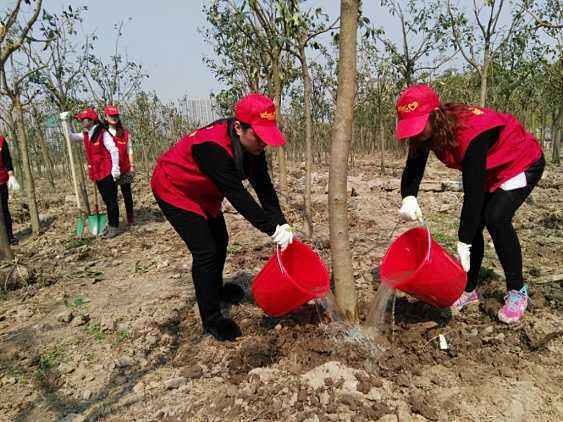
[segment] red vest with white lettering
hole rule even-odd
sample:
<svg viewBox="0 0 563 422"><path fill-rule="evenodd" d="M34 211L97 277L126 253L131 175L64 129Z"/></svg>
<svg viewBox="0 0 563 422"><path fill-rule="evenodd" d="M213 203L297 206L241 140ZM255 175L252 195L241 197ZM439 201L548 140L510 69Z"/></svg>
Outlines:
<svg viewBox="0 0 563 422"><path fill-rule="evenodd" d="M462 125L457 134L457 147L453 149L447 149L443 151L435 152L437 156L446 166L461 170L465 153L470 144L477 136L486 131L497 127L501 127L498 139L491 147L487 154L486 167L487 171L486 182L486 190L493 193L501 184L526 170L541 157L542 151L538 142L531 134L527 132L519 121L513 115L497 112L488 108L471 107L469 115L462 117Z"/></svg>
<svg viewBox="0 0 563 422"><path fill-rule="evenodd" d="M4 137L0 135L0 184L6 184L9 178L8 170L6 168L2 158L2 150L4 146L5 141Z"/></svg>
<svg viewBox="0 0 563 422"><path fill-rule="evenodd" d="M111 174L112 164L111 155L104 145L103 140L104 129L100 130L96 139L92 141L90 140L88 131L83 131L85 153L88 164L88 173L91 180L96 181L102 180Z"/></svg>
<svg viewBox="0 0 563 422"><path fill-rule="evenodd" d="M220 212L224 195L209 177L202 173L192 155L192 146L206 142L212 142L222 147L229 155L233 156L231 140L228 134L227 123L224 122L200 129L184 137L167 151L159 157L151 181L151 187L156 197L178 208L195 213L207 219L217 217Z"/></svg>
<svg viewBox="0 0 563 422"><path fill-rule="evenodd" d="M112 136L115 144L119 152L119 165L121 174L129 173L131 166L128 152L129 132L126 130L124 130L123 137L118 137L117 134L114 136Z"/></svg>

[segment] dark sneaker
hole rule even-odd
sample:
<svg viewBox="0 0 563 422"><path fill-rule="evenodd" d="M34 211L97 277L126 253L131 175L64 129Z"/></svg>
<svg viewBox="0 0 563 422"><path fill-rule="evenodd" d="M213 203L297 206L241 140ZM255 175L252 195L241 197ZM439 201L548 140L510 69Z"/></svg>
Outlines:
<svg viewBox="0 0 563 422"><path fill-rule="evenodd" d="M117 236L121 233L120 229L118 227L108 226L108 227L104 234L103 235L104 238L113 238Z"/></svg>
<svg viewBox="0 0 563 422"><path fill-rule="evenodd" d="M126 219L127 225L129 225L130 226L135 224L135 221L134 214L128 214L126 215Z"/></svg>
<svg viewBox="0 0 563 422"><path fill-rule="evenodd" d="M212 319L204 324L204 332L211 334L213 337L219 341L233 341L239 337L243 335L239 327L232 319L223 317L224 316L219 316Z"/></svg>
<svg viewBox="0 0 563 422"><path fill-rule="evenodd" d="M16 245L20 242L19 241L16 237L11 237L9 240L9 244L12 245Z"/></svg>

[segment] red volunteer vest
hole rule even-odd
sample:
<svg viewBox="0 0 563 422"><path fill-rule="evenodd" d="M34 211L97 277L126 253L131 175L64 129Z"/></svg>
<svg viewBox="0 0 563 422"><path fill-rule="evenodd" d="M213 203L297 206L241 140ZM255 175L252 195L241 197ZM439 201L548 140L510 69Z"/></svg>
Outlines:
<svg viewBox="0 0 563 422"><path fill-rule="evenodd" d="M167 151L159 157L152 176L151 185L153 191L156 196L166 202L181 209L193 212L205 218L215 217L219 214L224 196L212 180L202 173L192 155L192 147L203 142L214 142L226 150L229 155L233 156L231 140L228 134L227 122L200 129L184 137Z"/></svg>
<svg viewBox="0 0 563 422"><path fill-rule="evenodd" d="M109 152L106 148L103 142L103 136L104 130L102 129L99 133L97 139L93 141L90 140L88 131L83 131L85 153L88 163L88 173L91 180L96 181L103 179L111 174L112 164L111 156Z"/></svg>
<svg viewBox="0 0 563 422"><path fill-rule="evenodd" d="M129 133L126 129L122 138L121 138L116 135L112 136L115 144L119 152L119 165L121 174L129 173L131 166L128 151Z"/></svg>
<svg viewBox="0 0 563 422"><path fill-rule="evenodd" d="M529 168L535 162L541 157L542 151L538 142L531 134L527 132L519 121L513 116L485 108L473 107L471 114L464 118L461 129L457 133L458 146L454 149L435 152L437 156L446 166L461 170L465 153L471 142L480 134L496 127L501 127L498 139L488 151L486 165L487 172L486 185L487 192L494 192L501 184Z"/></svg>
<svg viewBox="0 0 563 422"><path fill-rule="evenodd" d="M2 158L2 154L1 153L4 146L5 141L4 137L0 135L0 184L6 184L9 178L9 175Z"/></svg>

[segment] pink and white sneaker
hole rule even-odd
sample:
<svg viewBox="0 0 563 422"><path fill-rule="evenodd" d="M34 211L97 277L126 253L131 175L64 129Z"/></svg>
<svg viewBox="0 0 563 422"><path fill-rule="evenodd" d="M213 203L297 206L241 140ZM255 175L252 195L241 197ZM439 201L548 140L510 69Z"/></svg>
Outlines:
<svg viewBox="0 0 563 422"><path fill-rule="evenodd" d="M499 310L498 315L499 320L505 323L509 324L517 322L522 318L527 307L529 298L528 295L528 286L524 285L520 291L514 290L509 291L505 297L505 305Z"/></svg>
<svg viewBox="0 0 563 422"><path fill-rule="evenodd" d="M479 295L476 289L472 290L474 291L468 292L464 291L458 299L450 306L453 311L459 311L463 308L468 305L475 304L479 302Z"/></svg>

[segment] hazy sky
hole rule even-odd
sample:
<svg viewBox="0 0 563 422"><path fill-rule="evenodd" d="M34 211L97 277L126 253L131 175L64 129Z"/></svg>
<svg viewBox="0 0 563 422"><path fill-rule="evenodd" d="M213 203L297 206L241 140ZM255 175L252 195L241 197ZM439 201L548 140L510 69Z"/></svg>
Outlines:
<svg viewBox="0 0 563 422"><path fill-rule="evenodd" d="M122 45L130 58L143 65L150 77L145 83L145 88L156 90L163 100L177 98L186 94L191 97L205 97L219 86L202 61L202 56L209 53L211 49L204 42L197 28L205 25L205 17L202 11L202 5L209 2L198 0L99 0L43 0L44 6L48 11L58 12L70 3L74 7L87 4L89 10L85 15L82 31L86 33L94 32L98 35L97 50L104 58L110 55L115 41L114 25L122 20L126 22L122 41ZM383 26L392 37L397 37L398 27L395 20L382 12L378 0L364 0L364 14L370 18L373 23ZM339 10L339 0L312 0L307 2L311 7L321 6L332 17L338 16ZM0 10L11 2L10 0L0 0Z"/></svg>

